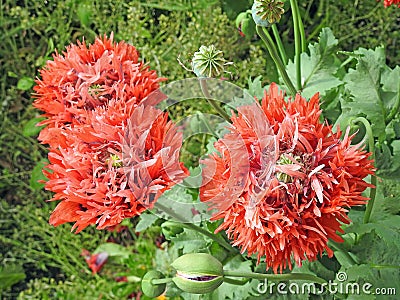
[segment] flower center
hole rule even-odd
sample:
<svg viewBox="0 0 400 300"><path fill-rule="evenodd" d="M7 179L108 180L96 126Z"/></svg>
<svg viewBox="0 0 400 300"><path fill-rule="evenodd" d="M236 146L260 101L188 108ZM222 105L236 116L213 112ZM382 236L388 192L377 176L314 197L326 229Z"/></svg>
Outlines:
<svg viewBox="0 0 400 300"><path fill-rule="evenodd" d="M276 165L298 165L297 162L300 163L300 156L293 156L286 153L283 154L282 153L276 163ZM275 173L276 177L279 181L286 183L291 183L293 180L292 176L291 176L283 171L282 170Z"/></svg>

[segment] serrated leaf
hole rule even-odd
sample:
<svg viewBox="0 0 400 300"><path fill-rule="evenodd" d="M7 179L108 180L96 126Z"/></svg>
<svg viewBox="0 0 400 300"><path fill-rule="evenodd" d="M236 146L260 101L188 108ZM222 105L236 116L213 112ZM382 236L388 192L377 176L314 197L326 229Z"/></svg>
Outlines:
<svg viewBox="0 0 400 300"><path fill-rule="evenodd" d="M340 66L335 61L335 54L338 41L334 36L330 28L323 28L320 34L318 43L308 45L310 54L302 53L301 56L302 95L307 98L312 97L315 93L319 92L322 97L330 90L339 86L343 83L341 80L335 76ZM289 61L287 68L288 74L293 83L296 82L296 66L295 62Z"/></svg>
<svg viewBox="0 0 400 300"><path fill-rule="evenodd" d="M400 140L394 140L390 145L390 147L385 143L380 144L376 149L375 154L375 159L377 170L377 175L381 177L388 178L396 179L400 178Z"/></svg>
<svg viewBox="0 0 400 300"><path fill-rule="evenodd" d="M349 282L357 281L361 278L369 278L373 276L372 269L370 265L366 264L361 264L359 265L353 265L347 268L345 268L345 272L347 277L346 281Z"/></svg>
<svg viewBox="0 0 400 300"><path fill-rule="evenodd" d="M385 287L390 288L395 288L397 291L400 290L400 281L397 279L400 278L400 258L398 254L400 250L399 244L394 242L390 248L383 239L379 238L374 231L363 236L352 250L353 253L356 253L362 264L369 265L371 269L368 273L364 270L359 274L361 279L357 282L367 282L373 285L372 292L376 288L381 288ZM398 299L388 297L387 299Z"/></svg>
<svg viewBox="0 0 400 300"><path fill-rule="evenodd" d="M159 208L159 211L157 213L159 216L168 220L172 217L165 213L160 206L161 205L169 209L174 212L174 214L179 216L178 221L184 222L199 223L203 220L207 220L211 217L211 213L208 209L208 206L197 198L193 200L193 197L183 185L175 185L173 188L163 193L155 204L154 208Z"/></svg>
<svg viewBox="0 0 400 300"><path fill-rule="evenodd" d="M139 218L140 218L139 221L136 226L135 229L136 232L141 232L152 226L154 222L158 219L158 216L154 214L148 213L143 213L145 214L141 214Z"/></svg>
<svg viewBox="0 0 400 300"><path fill-rule="evenodd" d="M258 100L262 99L264 95L264 90L268 87L266 86L262 86L262 77L261 75L259 76L254 78L254 80L253 81L250 77L248 80L248 89L245 89L245 93L246 92L250 95L257 98Z"/></svg>
<svg viewBox="0 0 400 300"><path fill-rule="evenodd" d="M392 109L395 108L396 102L398 102L400 98L400 67L396 66L393 70L388 67L384 68L382 72L381 80L382 86L382 96L385 108L388 115ZM399 108L397 106L397 114Z"/></svg>
<svg viewBox="0 0 400 300"><path fill-rule="evenodd" d="M254 282L250 281L242 285L235 285L225 282L216 290L210 295L211 300L226 299L248 299L250 295L257 295L257 286L259 281L257 280ZM241 255L237 255L227 262L224 266L224 270L234 271L251 272L252 261L244 261ZM239 277L235 279L240 279Z"/></svg>
<svg viewBox="0 0 400 300"><path fill-rule="evenodd" d="M375 136L380 138L382 142L385 138L385 126L386 111L381 92L381 77L385 64L385 57L384 48L378 47L374 50L361 48L353 52L358 55L356 69L350 69L344 78L345 86L350 95L341 99L342 116L341 114L342 123L347 123L350 118L360 116L364 116L370 121Z"/></svg>
<svg viewBox="0 0 400 300"><path fill-rule="evenodd" d="M205 236L198 232L190 229L184 228L183 232L171 238L171 240L176 248L182 249L183 254L200 252L206 250L211 243L211 241L205 237Z"/></svg>
<svg viewBox="0 0 400 300"><path fill-rule="evenodd" d="M377 193L375 200L374 206L371 217L373 221L374 220L384 219L389 216L394 215L400 215L400 182L397 178L395 179L381 179L378 184Z"/></svg>

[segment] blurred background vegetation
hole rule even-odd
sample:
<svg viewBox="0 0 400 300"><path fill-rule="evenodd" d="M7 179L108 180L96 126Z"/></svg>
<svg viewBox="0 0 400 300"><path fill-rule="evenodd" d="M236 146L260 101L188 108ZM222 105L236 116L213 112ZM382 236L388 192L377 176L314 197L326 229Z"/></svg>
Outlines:
<svg viewBox="0 0 400 300"><path fill-rule="evenodd" d="M152 266L154 253L159 245L159 231L156 226L145 234L134 234L135 220L128 221L128 230L118 233L88 229L78 235L70 233L70 224L52 228L48 223L48 217L56 203L45 202L52 197L36 181L47 156L45 147L36 141L37 130L33 126L41 113L32 108L32 87L39 70L57 49L60 53L69 44L84 39L91 43L96 36L113 33L116 41L125 40L138 48L144 61L170 81L194 76L177 64L177 58L190 67L190 57L203 44L213 44L224 52L226 59L233 62L231 81L245 88L249 79L262 75L263 85L276 79L276 70L261 44L255 37L251 40L241 37L234 25L237 14L251 7L251 0L187 0L135 1L69 0L65 1L43 0L18 1L0 0L0 77L0 290L2 299L119 299L128 294L134 295L139 289L138 283L128 286L109 279L124 271L117 263L105 269L101 275L92 275L80 253L84 248L93 251L99 245L108 241L116 241L134 254L129 271L140 277ZM392 7L386 9L377 1L324 0L320 1L299 1L308 38L315 41L322 27L331 27L340 44L341 50L353 50L361 46L367 48L385 45L388 65L392 67L400 63L400 9ZM172 108L171 114L174 118L197 111L212 112L205 102L189 102ZM185 145L182 151L183 159L188 166L195 165L199 156L206 151L204 141L194 140L201 146L189 148ZM290 12L286 12L278 27L289 51L293 37Z"/></svg>

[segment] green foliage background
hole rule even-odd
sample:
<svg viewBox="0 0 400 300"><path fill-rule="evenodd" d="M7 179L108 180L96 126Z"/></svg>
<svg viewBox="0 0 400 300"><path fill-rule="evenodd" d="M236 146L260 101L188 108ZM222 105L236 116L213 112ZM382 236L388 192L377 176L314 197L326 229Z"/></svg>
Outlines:
<svg viewBox="0 0 400 300"><path fill-rule="evenodd" d="M177 57L189 67L190 56L203 44L214 44L224 52L226 59L235 63L230 80L242 87L246 87L250 76L255 77L263 73L262 86L278 78L271 60L258 40L250 41L240 37L233 23L237 13L250 7L252 1L221 0L135 1L68 0L64 1L23 1L1 0L0 21L0 156L0 285L1 299L96 299L101 296L105 299L121 299L122 295L139 290L139 285L134 282L131 287L107 279L126 272L120 259L115 259L108 270L101 277L92 275L80 253L83 248L93 251L100 245L111 239L118 239L131 253L135 253L135 259L131 259L130 271L140 276L155 265L153 258L156 251L155 241L160 230L156 222L152 230L138 237L132 231L138 220L133 220L127 224L131 230L121 235L89 229L77 236L69 232L70 224L53 229L47 222L49 215L55 204L46 202L51 197L34 179L40 178L40 170L46 159L46 149L36 141L37 130L33 127L40 113L32 108L31 92L38 69L49 59L56 49L61 52L69 44L84 39L91 43L97 35L114 33L115 40L126 40L138 48L143 59L162 76L171 81L193 76L177 63ZM301 1L301 8L310 41L315 41L323 27L331 27L334 35L338 38L338 50L351 51L361 47L374 49L382 44L386 47L386 57L380 57L392 68L400 63L400 53L398 45L400 38L400 11L393 7L384 10L383 4L375 1L326 0L322 1ZM362 257L365 262L378 255L384 241L379 239L379 229L353 228L353 232L368 232L368 239L358 247L370 247L369 257ZM182 153L186 163L194 167L199 156L207 151L206 141L196 137L193 143L201 146L191 148L184 146ZM174 119L197 110L213 113L207 104L193 101L173 108L171 114ZM286 13L278 26L289 50L293 39L290 13ZM335 108L338 102L332 101L330 118L335 119ZM384 188L396 188L387 194L388 198L399 190L396 184ZM388 135L392 140L396 138L394 128ZM369 242L378 244L373 249ZM381 152L390 151L383 146Z"/></svg>

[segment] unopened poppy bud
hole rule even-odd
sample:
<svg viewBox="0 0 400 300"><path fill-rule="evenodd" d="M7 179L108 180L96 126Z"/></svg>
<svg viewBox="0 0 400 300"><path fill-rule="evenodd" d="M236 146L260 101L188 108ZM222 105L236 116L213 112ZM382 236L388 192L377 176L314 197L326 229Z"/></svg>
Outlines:
<svg viewBox="0 0 400 300"><path fill-rule="evenodd" d="M147 272L142 279L141 285L143 293L147 296L151 298L157 297L164 293L166 289L166 284L164 283L160 284L156 284L152 281L155 280L164 278L164 276L161 272L154 270L150 270L152 271Z"/></svg>
<svg viewBox="0 0 400 300"><path fill-rule="evenodd" d="M283 13L284 13L284 7L283 9L284 4L282 1L274 0L255 0L252 7L252 14L255 24L264 27L268 27L275 23L279 22Z"/></svg>
<svg viewBox="0 0 400 300"><path fill-rule="evenodd" d="M215 258L212 255L204 253L193 253L191 254L185 254L174 261L171 266L176 269L176 274L172 281L183 291L195 294L203 294L212 292L222 284L223 280L223 265Z"/></svg>
<svg viewBox="0 0 400 300"><path fill-rule="evenodd" d="M161 226L161 228L162 232L166 239L171 240L171 238L173 238L184 231L182 224L176 222L170 221L165 221Z"/></svg>
<svg viewBox="0 0 400 300"><path fill-rule="evenodd" d="M249 9L248 11L240 13L237 17L236 20L236 27L238 28L242 35L244 35L246 38L251 39L254 35L256 31L256 25L252 17L251 12Z"/></svg>
<svg viewBox="0 0 400 300"><path fill-rule="evenodd" d="M197 77L204 77L215 78L220 77L225 70L224 67L227 63L223 56L223 51L216 49L215 45L206 46L202 45L199 50L200 51L195 52L192 61L192 65L193 71Z"/></svg>

